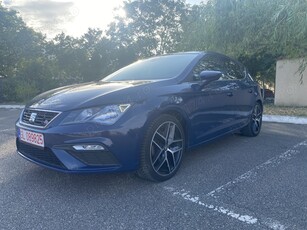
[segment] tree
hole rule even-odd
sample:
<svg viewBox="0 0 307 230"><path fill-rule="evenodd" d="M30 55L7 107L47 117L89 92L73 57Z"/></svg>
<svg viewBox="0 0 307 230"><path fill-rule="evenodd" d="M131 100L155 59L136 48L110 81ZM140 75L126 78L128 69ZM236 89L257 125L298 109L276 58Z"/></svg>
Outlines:
<svg viewBox="0 0 307 230"><path fill-rule="evenodd" d="M5 9L0 3L0 101L7 100L24 100L44 91L58 86L100 79L114 71L139 59L150 56L178 51L203 50L217 51L235 57L245 64L256 79L266 83L274 83L276 59L307 57L307 0L253 0L212 0L193 6L186 4L184 0L126 0L118 10L126 13L117 16L105 32L98 29L90 29L80 38L75 38L62 33L49 41L41 34L28 27L18 15L16 11ZM303 71L307 64L306 58L299 71Z"/></svg>
<svg viewBox="0 0 307 230"><path fill-rule="evenodd" d="M213 0L205 4L201 5L196 8L199 13L194 16L194 22L188 21L184 26L185 30L183 38L184 50L189 49L189 43L191 47L201 47L205 50L212 50L221 52L229 55L241 60L259 79L264 79L268 82L274 82L276 60L283 58L303 57L307 55L306 45L307 3L305 0L295 0L291 1L283 0L274 0L270 1L262 0L253 1L247 0Z"/></svg>
<svg viewBox="0 0 307 230"><path fill-rule="evenodd" d="M274 25L272 41L275 41L275 46L283 49L283 55L290 58L295 57L295 58L307 56L307 16L307 4L306 0L293 0L289 1L285 0L282 0L276 10L273 16L272 20Z"/></svg>
<svg viewBox="0 0 307 230"><path fill-rule="evenodd" d="M86 33L81 37L81 41L82 47L79 47L86 51L87 55L87 60L82 70L82 74L85 80L100 80L104 76L108 75L113 70L114 70L113 61L115 57L115 50L112 41L103 36L103 31L96 29L89 29L87 33Z"/></svg>
<svg viewBox="0 0 307 230"><path fill-rule="evenodd" d="M111 23L107 33L111 40L115 42L116 46L119 50L126 48L134 51L136 57L146 57L154 55L168 53L174 51L177 44L180 42L182 33L182 23L186 17L186 6L182 0L137 0L135 1L129 0L124 2L124 4L121 10L125 11L126 15L125 17L121 16L117 16L116 20L112 23Z"/></svg>
<svg viewBox="0 0 307 230"><path fill-rule="evenodd" d="M5 100L24 100L30 92L30 97L34 95L37 89L33 90L36 86L31 86L40 83L32 79L38 76L34 73L24 74L24 70L28 67L30 62L42 56L45 38L42 35L27 27L23 21L14 10L9 10L5 8L0 3L0 75L7 77L0 80L0 101ZM25 87L22 87L25 82L30 80L27 76L31 76L32 81L29 90L25 90ZM26 95L22 94L27 91Z"/></svg>
<svg viewBox="0 0 307 230"><path fill-rule="evenodd" d="M35 32L31 29L26 26L22 19L18 16L16 11L6 9L0 5L0 58L0 74L9 77L13 76L19 61L23 58L27 59L32 58L38 55L42 52L40 44L44 41L44 37L40 34Z"/></svg>

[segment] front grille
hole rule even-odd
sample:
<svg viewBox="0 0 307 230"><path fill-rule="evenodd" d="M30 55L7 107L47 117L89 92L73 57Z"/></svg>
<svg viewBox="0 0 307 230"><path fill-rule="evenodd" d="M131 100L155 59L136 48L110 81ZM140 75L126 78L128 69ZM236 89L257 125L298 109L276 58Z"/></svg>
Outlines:
<svg viewBox="0 0 307 230"><path fill-rule="evenodd" d="M40 149L23 143L18 140L17 141L17 148L19 152L25 156L38 162L52 166L63 169L67 169L66 168L62 163L49 148Z"/></svg>
<svg viewBox="0 0 307 230"><path fill-rule="evenodd" d="M36 126L41 127L46 127L59 113L60 112L49 111L35 110L29 109L25 109L22 115L22 122L27 124Z"/></svg>

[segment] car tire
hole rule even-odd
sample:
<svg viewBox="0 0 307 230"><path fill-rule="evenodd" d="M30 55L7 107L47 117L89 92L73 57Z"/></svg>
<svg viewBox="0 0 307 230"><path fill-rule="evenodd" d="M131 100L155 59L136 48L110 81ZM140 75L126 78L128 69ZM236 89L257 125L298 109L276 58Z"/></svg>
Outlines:
<svg viewBox="0 0 307 230"><path fill-rule="evenodd" d="M253 137L257 136L260 132L262 124L262 116L263 110L262 105L258 102L257 102L254 107L251 115L250 118L248 125L244 127L241 131L241 134L245 136Z"/></svg>
<svg viewBox="0 0 307 230"><path fill-rule="evenodd" d="M147 130L141 149L140 160L140 166L137 172L138 176L144 179L159 182L167 180L174 176L178 170L182 161L185 149L185 136L183 128L180 122L174 117L168 114L164 114L159 117L152 122Z"/></svg>

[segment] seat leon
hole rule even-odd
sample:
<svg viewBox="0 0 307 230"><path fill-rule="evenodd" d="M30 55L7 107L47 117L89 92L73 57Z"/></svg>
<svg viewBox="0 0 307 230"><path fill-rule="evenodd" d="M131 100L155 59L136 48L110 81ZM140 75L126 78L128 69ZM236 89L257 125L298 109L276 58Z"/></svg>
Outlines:
<svg viewBox="0 0 307 230"><path fill-rule="evenodd" d="M99 81L62 87L40 94L27 103L16 124L16 141L18 153L29 161L48 168L64 172L110 172L135 171L140 177L154 181L164 181L175 175L187 150L191 148L230 133L237 132L247 136L257 136L261 130L263 103L259 87L242 64L224 55L211 52L186 52L153 57L148 59L138 61L119 70Z"/></svg>

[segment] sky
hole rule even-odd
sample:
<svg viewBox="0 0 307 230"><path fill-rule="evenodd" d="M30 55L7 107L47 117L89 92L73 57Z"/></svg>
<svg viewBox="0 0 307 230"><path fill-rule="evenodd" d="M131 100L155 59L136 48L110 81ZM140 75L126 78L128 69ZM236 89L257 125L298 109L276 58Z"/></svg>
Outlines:
<svg viewBox="0 0 307 230"><path fill-rule="evenodd" d="M19 12L20 15L27 24L27 25L44 34L46 34L47 38L52 38L56 35L62 32L71 36L78 37L87 32L88 27L95 28L106 29L108 24L111 22L114 16L114 8L121 6L124 0L2 0L2 4L4 7L11 8ZM194 4L198 4L203 0L186 0L187 3ZM124 14L124 12L118 11L119 14Z"/></svg>

